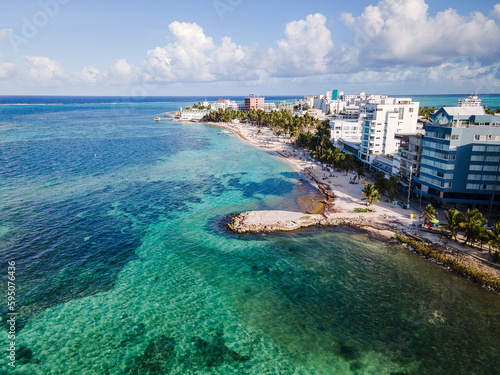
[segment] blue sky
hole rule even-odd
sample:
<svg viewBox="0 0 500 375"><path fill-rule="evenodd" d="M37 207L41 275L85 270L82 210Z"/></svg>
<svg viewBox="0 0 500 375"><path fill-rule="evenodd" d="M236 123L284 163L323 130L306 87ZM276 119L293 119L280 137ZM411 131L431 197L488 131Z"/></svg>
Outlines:
<svg viewBox="0 0 500 375"><path fill-rule="evenodd" d="M500 93L500 1L383 0L377 1L328 1L192 0L187 2L160 0L127 1L65 0L11 0L0 3L0 95L246 95L253 92L268 95L303 95L323 93L334 88L350 93L360 92L398 94Z"/></svg>

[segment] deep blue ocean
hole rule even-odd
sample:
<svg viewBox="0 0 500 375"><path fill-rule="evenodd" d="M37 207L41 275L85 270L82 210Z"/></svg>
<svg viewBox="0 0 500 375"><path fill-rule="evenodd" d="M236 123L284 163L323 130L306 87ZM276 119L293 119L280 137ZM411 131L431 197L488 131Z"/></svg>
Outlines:
<svg viewBox="0 0 500 375"><path fill-rule="evenodd" d="M0 374L432 374L497 374L500 361L500 297L396 245L378 242L360 230L335 228L315 228L285 234L239 235L229 233L225 227L231 213L257 209L299 209L295 200L308 188L287 163L209 125L169 121L153 122L154 117L211 97L163 97L145 98L107 97L0 97L0 227L2 352ZM8 366L7 282L9 261L15 261L17 367Z"/></svg>

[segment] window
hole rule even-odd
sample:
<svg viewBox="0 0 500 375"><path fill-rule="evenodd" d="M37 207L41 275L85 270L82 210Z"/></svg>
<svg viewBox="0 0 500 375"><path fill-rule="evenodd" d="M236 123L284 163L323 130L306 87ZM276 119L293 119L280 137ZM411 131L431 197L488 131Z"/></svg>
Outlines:
<svg viewBox="0 0 500 375"><path fill-rule="evenodd" d="M470 184L466 184L466 189L471 189L478 190L479 188L479 184L472 184L468 183Z"/></svg>
<svg viewBox="0 0 500 375"><path fill-rule="evenodd" d="M468 180L479 180L481 179L481 175L477 174L469 174L467 177Z"/></svg>
<svg viewBox="0 0 500 375"><path fill-rule="evenodd" d="M486 146L478 145L473 145L472 150L473 151L479 152L483 152L486 151Z"/></svg>
<svg viewBox="0 0 500 375"><path fill-rule="evenodd" d="M486 156L486 157L485 161L490 162L499 162L500 160L500 156Z"/></svg>
<svg viewBox="0 0 500 375"><path fill-rule="evenodd" d="M474 139L477 141L485 141L487 140L487 136L485 135L475 135Z"/></svg>
<svg viewBox="0 0 500 375"><path fill-rule="evenodd" d="M485 165L483 168L484 172L485 171L495 172L498 171L498 166L494 165Z"/></svg>
<svg viewBox="0 0 500 375"><path fill-rule="evenodd" d="M494 175L483 175L482 178L483 181L494 181L496 180L496 176Z"/></svg>
<svg viewBox="0 0 500 375"><path fill-rule="evenodd" d="M453 179L453 173L445 173L441 171L438 171L422 166L420 170L421 173L429 174L440 178L449 179Z"/></svg>
<svg viewBox="0 0 500 375"><path fill-rule="evenodd" d="M469 170L474 171L482 171L483 167L482 165L470 165Z"/></svg>
<svg viewBox="0 0 500 375"><path fill-rule="evenodd" d="M440 152L432 151L424 149L422 152L422 155L425 155L437 158L448 160L454 160L456 159L456 155L451 154L447 154Z"/></svg>
<svg viewBox="0 0 500 375"><path fill-rule="evenodd" d="M470 160L473 161L484 161L485 158L484 155L472 155Z"/></svg>
<svg viewBox="0 0 500 375"><path fill-rule="evenodd" d="M500 146L488 146L486 151L491 152L500 152Z"/></svg>
<svg viewBox="0 0 500 375"><path fill-rule="evenodd" d="M459 139L459 135L457 134L453 134L455 135L451 135L451 140L458 140Z"/></svg>

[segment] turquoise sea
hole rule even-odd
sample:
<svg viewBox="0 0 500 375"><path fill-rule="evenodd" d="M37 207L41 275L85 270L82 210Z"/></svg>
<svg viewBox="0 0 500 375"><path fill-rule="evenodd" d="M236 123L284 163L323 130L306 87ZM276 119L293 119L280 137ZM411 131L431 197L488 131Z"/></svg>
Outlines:
<svg viewBox="0 0 500 375"><path fill-rule="evenodd" d="M225 229L230 213L256 209L297 209L296 200L307 188L288 164L263 150L257 149L209 125L170 121L154 122L152 118L206 98L138 98L0 97L0 181L1 333L0 374L497 374L500 361L500 297L397 245L382 243L355 229L315 228L285 234L237 235ZM8 261L15 261L15 324L16 368L9 367L7 288Z"/></svg>

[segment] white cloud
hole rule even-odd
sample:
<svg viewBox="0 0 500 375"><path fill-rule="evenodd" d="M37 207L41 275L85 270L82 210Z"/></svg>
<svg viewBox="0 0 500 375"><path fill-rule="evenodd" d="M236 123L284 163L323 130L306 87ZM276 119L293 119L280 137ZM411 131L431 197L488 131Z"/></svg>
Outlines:
<svg viewBox="0 0 500 375"><path fill-rule="evenodd" d="M12 33L13 31L14 30L10 29L4 28L6 29L0 29L0 40L6 37Z"/></svg>
<svg viewBox="0 0 500 375"><path fill-rule="evenodd" d="M63 70L63 69L59 62L50 59L46 57L38 56L23 56L29 68L29 79L38 82L59 81L64 79L67 77Z"/></svg>
<svg viewBox="0 0 500 375"><path fill-rule="evenodd" d="M158 47L147 52L147 56L144 62L145 72L155 80L160 81L210 81L216 79L210 71L211 59L210 52L216 48L211 37L206 36L200 26L194 23L179 22L175 21L169 25L169 30L173 34L175 41L164 47Z"/></svg>
<svg viewBox="0 0 500 375"><path fill-rule="evenodd" d="M499 3L495 5L494 8L490 14L490 17L499 19L500 21L500 3Z"/></svg>
<svg viewBox="0 0 500 375"><path fill-rule="evenodd" d="M96 66L92 65L91 66L87 66L83 68L81 72L77 76L82 83L89 85L95 85L101 83L105 77L105 76Z"/></svg>
<svg viewBox="0 0 500 375"><path fill-rule="evenodd" d="M424 0L381 0L377 5L367 7L359 17L355 17L351 14L343 14L342 18L347 26L356 33L358 45L360 49L359 60L362 65L378 69L382 69L392 66L425 66L438 65L451 58L463 56L473 56L477 58L494 59L500 55L500 29L495 21L479 12L475 12L467 16L460 16L456 10L450 8L437 14L433 17L428 14L428 6Z"/></svg>
<svg viewBox="0 0 500 375"><path fill-rule="evenodd" d="M0 80L10 80L12 79L16 76L17 72L17 65L13 63L7 62L0 64Z"/></svg>
<svg viewBox="0 0 500 375"><path fill-rule="evenodd" d="M326 26L326 18L323 14L315 13L317 14L307 16L305 20L294 21L287 24L285 28L285 39L277 40L277 49L270 49L269 54L272 61L275 66L278 75L301 76L311 74L320 74L325 73L331 69L330 62L328 56L333 47L330 30Z"/></svg>
<svg viewBox="0 0 500 375"><path fill-rule="evenodd" d="M115 75L121 77L125 77L129 76L132 72L132 68L127 62L125 59L121 59L116 61L114 65L110 68L110 73L111 75Z"/></svg>
<svg viewBox="0 0 500 375"><path fill-rule="evenodd" d="M148 80L159 82L205 82L254 80L259 81L272 77L317 75L326 73L335 69L335 60L345 64L345 59L342 54L332 57L333 45L330 31L326 26L326 17L318 13L313 15L308 15L305 20L294 21L287 24L284 33L285 38L277 41L277 46L264 51L258 46L241 46L233 42L230 37L223 37L219 43L215 43L213 39L205 34L202 28L194 23L186 23L174 22L168 26L173 38L173 42L163 47L157 47L149 51L143 63L143 71ZM345 51L347 56L351 58L350 51Z"/></svg>

